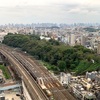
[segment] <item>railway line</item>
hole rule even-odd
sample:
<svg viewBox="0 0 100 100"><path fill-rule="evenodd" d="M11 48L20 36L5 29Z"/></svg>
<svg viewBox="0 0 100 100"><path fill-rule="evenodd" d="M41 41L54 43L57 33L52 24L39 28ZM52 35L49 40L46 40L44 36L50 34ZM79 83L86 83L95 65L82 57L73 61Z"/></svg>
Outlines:
<svg viewBox="0 0 100 100"><path fill-rule="evenodd" d="M18 62L19 62L23 65L26 70L27 70L37 83L38 84L41 86L43 85L45 88L45 89L47 93L47 89L52 95L54 100L75 100L75 98L65 89L53 75L42 66L35 60L34 60L31 58L22 53L16 51L5 46L2 48L6 51L4 52L8 52L9 50L10 54L10 55L14 55L12 56L18 60ZM41 88L43 89L42 86Z"/></svg>
<svg viewBox="0 0 100 100"><path fill-rule="evenodd" d="M22 56L21 54L20 57L23 58L24 56L24 61L27 60L29 64L30 63L33 65L29 68L37 67L35 68L38 69L37 74L42 74L40 76L43 80L44 81L44 85L53 93L54 98L56 98L56 100L75 100L69 93L59 82L54 76L51 76L53 75L49 72L42 66L36 61L34 59L34 61L30 58L29 58L24 55Z"/></svg>
<svg viewBox="0 0 100 100"><path fill-rule="evenodd" d="M6 56L10 63L11 63L15 66L16 66L18 71L23 79L24 82L27 87L29 93L32 99L33 100L49 100L46 96L42 90L38 85L35 80L34 80L30 74L24 67L11 53L6 51L6 50L0 48L0 52L4 55Z"/></svg>

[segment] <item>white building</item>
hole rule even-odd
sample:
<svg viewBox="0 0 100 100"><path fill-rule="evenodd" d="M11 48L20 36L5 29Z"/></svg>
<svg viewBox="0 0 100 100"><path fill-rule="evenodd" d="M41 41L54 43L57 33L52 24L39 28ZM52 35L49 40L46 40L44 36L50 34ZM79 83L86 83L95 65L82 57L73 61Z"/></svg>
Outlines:
<svg viewBox="0 0 100 100"><path fill-rule="evenodd" d="M91 80L95 80L97 73L97 71L93 71L93 72L88 73L90 72L86 72L86 78L90 78Z"/></svg>
<svg viewBox="0 0 100 100"><path fill-rule="evenodd" d="M60 75L60 81L62 85L68 84L67 85L70 83L71 78L71 74L67 74L63 72L61 72Z"/></svg>
<svg viewBox="0 0 100 100"><path fill-rule="evenodd" d="M4 32L0 32L0 42L2 42L4 38L5 34L6 35L8 34Z"/></svg>
<svg viewBox="0 0 100 100"><path fill-rule="evenodd" d="M42 39L46 39L44 40L49 41L51 38L50 37L40 36L41 41Z"/></svg>

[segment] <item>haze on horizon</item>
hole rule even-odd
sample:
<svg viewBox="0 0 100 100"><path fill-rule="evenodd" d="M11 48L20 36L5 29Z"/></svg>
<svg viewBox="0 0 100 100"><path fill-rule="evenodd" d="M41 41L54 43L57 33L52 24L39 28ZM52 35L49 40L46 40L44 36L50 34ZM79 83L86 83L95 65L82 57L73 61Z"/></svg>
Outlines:
<svg viewBox="0 0 100 100"><path fill-rule="evenodd" d="M100 23L100 0L0 0L0 24L17 23L21 23L25 24L30 23L43 23L69 23L67 24L74 23Z"/></svg>

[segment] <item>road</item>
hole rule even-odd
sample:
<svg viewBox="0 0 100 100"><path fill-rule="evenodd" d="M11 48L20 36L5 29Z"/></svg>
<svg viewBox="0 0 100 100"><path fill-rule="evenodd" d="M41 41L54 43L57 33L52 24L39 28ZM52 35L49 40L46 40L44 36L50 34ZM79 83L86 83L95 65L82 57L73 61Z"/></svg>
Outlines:
<svg viewBox="0 0 100 100"><path fill-rule="evenodd" d="M75 98L65 89L53 75L46 69L41 65L36 60L31 58L31 57L25 55L24 53L18 52L10 48L3 46L2 45L2 50L0 50L4 55L4 51L8 54L9 51L9 55L10 56L6 55L7 56L9 57L9 56L12 57L12 60L13 60L13 57L15 60L16 58L16 61L20 63L21 66L24 66L23 69L30 73L31 77L33 77L35 80L36 81L40 78L42 79L44 84L47 88L52 94L54 98L54 100L75 100ZM32 81L29 81L29 84L32 85ZM26 74L24 76L26 77L30 75ZM36 94L40 94L40 92L36 92ZM46 100L44 99L40 99L41 97L38 99L41 100ZM25 78L25 81L29 79ZM15 62L13 61L14 63L17 63ZM21 67L17 68L20 69L20 68ZM23 72L22 70L21 74Z"/></svg>

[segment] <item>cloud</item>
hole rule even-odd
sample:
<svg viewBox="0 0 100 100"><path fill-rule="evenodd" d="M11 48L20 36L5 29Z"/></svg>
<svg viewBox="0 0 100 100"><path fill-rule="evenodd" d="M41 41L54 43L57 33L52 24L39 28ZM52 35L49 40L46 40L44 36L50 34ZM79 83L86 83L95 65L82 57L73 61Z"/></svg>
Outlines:
<svg viewBox="0 0 100 100"><path fill-rule="evenodd" d="M100 0L0 0L0 23L25 23L40 22L44 22L63 23L82 22L99 22L100 14Z"/></svg>
<svg viewBox="0 0 100 100"><path fill-rule="evenodd" d="M81 4L86 4L97 5L99 3L100 5L100 1L98 0L93 1L95 0L0 0L0 6L10 6L23 5L44 5L57 4L76 4L74 3Z"/></svg>

